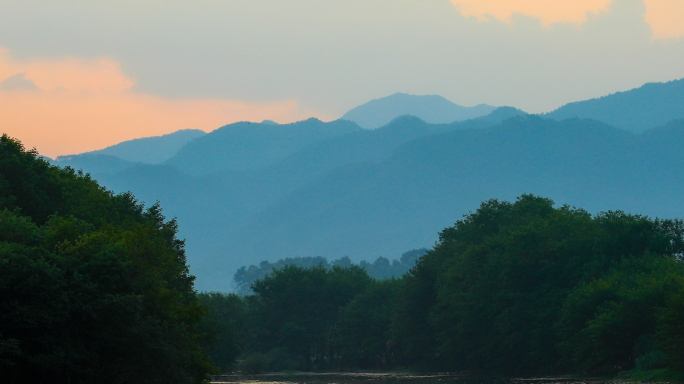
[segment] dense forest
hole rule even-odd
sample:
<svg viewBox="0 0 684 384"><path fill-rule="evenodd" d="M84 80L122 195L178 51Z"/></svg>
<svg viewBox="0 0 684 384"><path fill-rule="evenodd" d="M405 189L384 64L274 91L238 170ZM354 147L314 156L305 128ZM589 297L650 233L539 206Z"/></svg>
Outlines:
<svg viewBox="0 0 684 384"><path fill-rule="evenodd" d="M145 209L131 194L115 195L100 186L88 175L50 165L33 150L25 150L20 142L3 135L0 139L0 383L202 383L214 369L204 350L218 336L203 319L207 310L199 301L186 262L183 242L176 237L177 225L174 220L167 221L157 204Z"/></svg>
<svg viewBox="0 0 684 384"><path fill-rule="evenodd" d="M211 308L209 316L216 327L223 323L224 339L210 353L224 370L234 367L228 357L241 356L239 368L244 371L406 368L512 374L576 373L590 375L610 375L625 371L663 368L684 369L684 266L681 259L684 248L684 222L677 220L660 220L616 211L591 215L584 210L567 206L556 207L550 199L524 194L514 202L490 200L441 233L438 244L421 257L409 272L399 279L372 279L362 267L284 265L250 285L254 294L243 297L234 294L202 293L199 299Z"/></svg>

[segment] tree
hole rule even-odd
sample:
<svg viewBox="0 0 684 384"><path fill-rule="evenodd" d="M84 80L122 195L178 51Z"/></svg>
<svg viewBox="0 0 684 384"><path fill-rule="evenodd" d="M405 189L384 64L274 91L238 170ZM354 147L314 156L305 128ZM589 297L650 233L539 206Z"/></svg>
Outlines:
<svg viewBox="0 0 684 384"><path fill-rule="evenodd" d="M33 151L25 151L21 143L4 135L0 139L0 362L0 376L3 382L69 383L104 382L156 383L160 382L197 383L206 381L213 369L198 342L198 326L205 311L198 302L186 262L183 241L176 238L177 225L174 220L166 221L158 204L146 209L129 194L115 195L101 187L87 175L49 165Z"/></svg>
<svg viewBox="0 0 684 384"><path fill-rule="evenodd" d="M556 345L558 338L554 328L565 299L578 284L599 278L624 258L675 257L683 252L682 222L674 220L655 220L619 212L607 212L593 217L584 210L567 207L554 208L552 200L525 194L514 203L491 200L483 203L477 211L466 216L453 227L443 230L437 247L422 258L407 277L395 321L393 342L402 346L412 360L449 369L481 370L508 373L540 373L557 370L560 357Z"/></svg>
<svg viewBox="0 0 684 384"><path fill-rule="evenodd" d="M342 268L334 265L329 271L323 265L307 268L290 265L274 270L273 274L255 282L252 287L255 294L252 299L253 319L259 334L256 346L258 352L265 353L278 348L287 348L291 356L300 362L301 368L326 367L334 364L339 352L339 311L359 293L365 290L372 280L361 267Z"/></svg>
<svg viewBox="0 0 684 384"><path fill-rule="evenodd" d="M201 325L201 332L205 337L202 343L214 363L225 373L233 368L237 358L245 349L247 335L248 333L247 306L243 298L235 294L228 294L217 292L207 292L198 294L199 302L207 308L208 312Z"/></svg>
<svg viewBox="0 0 684 384"><path fill-rule="evenodd" d="M681 322L674 324L670 321L678 311L678 299L684 291L684 266L675 260L647 254L637 259L626 259L614 265L610 272L602 278L581 284L568 296L561 311L556 327L559 338L558 347L562 354L566 366L575 371L587 374L609 374L638 367L643 369L664 368L668 363L665 352L676 356L675 349L680 349L675 333L681 333Z"/></svg>
<svg viewBox="0 0 684 384"><path fill-rule="evenodd" d="M386 279L372 282L365 291L356 295L354 299L341 310L341 316L339 322L339 340L341 365L352 368L375 369L386 369L395 365L398 360L397 351L388 347L392 321L396 308L396 301L400 285L400 281L396 279Z"/></svg>

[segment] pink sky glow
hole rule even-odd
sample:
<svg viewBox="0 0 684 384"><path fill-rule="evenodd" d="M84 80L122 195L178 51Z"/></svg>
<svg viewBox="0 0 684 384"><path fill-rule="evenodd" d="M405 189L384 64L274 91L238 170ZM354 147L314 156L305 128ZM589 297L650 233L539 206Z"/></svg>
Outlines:
<svg viewBox="0 0 684 384"><path fill-rule="evenodd" d="M3 118L3 132L18 138L29 148L36 147L43 156L53 157L100 149L119 142L136 138L160 135L188 128L210 131L229 123L239 121L259 121L267 119L282 123L297 121L313 116L313 112L300 110L296 101L288 100L272 103L250 103L238 100L204 99L190 98L170 99L148 94L135 93L131 89L136 82L124 74L116 61L105 58L86 60L68 57L51 61L44 60L21 62L10 60L9 51L0 51L0 81L22 73L27 82L35 85L35 89L0 89L0 114Z"/></svg>

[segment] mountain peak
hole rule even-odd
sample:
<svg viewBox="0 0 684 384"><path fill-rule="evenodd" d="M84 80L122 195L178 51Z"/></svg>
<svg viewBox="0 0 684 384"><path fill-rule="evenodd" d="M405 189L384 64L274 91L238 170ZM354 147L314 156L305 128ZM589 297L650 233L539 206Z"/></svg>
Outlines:
<svg viewBox="0 0 684 384"><path fill-rule="evenodd" d="M396 93L389 96L372 100L362 105L352 109L343 115L341 119L352 121L365 128L374 129L388 124L397 117L405 115L413 115L428 123L437 124L471 119L487 115L497 108L483 104L472 107L465 107L455 104L439 95L412 95L404 93Z"/></svg>

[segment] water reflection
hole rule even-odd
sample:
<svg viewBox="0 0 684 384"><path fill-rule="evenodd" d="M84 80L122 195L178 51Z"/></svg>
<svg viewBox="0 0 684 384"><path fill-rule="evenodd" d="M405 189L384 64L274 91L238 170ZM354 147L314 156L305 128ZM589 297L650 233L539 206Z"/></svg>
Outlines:
<svg viewBox="0 0 684 384"><path fill-rule="evenodd" d="M564 384L597 383L603 382L598 380L559 377L537 378L508 378L490 377L478 375L450 374L437 374L425 375L405 373L275 373L273 374L243 375L239 374L215 376L211 383L219 384L224 383L239 384Z"/></svg>

